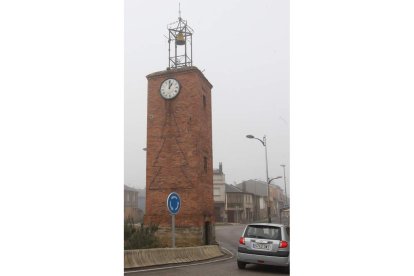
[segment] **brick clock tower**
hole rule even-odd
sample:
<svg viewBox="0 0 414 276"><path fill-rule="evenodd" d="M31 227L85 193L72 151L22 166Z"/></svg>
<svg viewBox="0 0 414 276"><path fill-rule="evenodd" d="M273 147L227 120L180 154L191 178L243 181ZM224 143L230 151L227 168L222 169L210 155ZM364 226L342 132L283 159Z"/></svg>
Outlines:
<svg viewBox="0 0 414 276"><path fill-rule="evenodd" d="M167 196L172 192L178 193L181 199L181 207L175 218L175 237L177 246L195 246L215 243L214 226L213 180L212 155L212 131L211 92L212 86L200 70L192 64L192 38L193 30L188 26L186 21L179 16L178 21L169 25L169 66L166 70L152 73L147 76L148 84L146 188L146 213L144 221L146 225L155 224L159 226L157 234L164 246L171 246L171 216L167 209Z"/></svg>

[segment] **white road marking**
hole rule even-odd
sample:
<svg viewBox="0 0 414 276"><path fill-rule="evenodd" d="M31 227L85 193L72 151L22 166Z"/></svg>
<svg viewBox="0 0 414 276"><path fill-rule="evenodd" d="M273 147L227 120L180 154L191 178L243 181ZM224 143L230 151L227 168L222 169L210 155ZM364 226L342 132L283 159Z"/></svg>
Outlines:
<svg viewBox="0 0 414 276"><path fill-rule="evenodd" d="M234 257L234 254L229 250L223 247L220 247L230 253L232 255L229 257L224 259L220 259L211 261L203 262L192 264L187 264L179 265L164 267L148 269L143 270L129 271L124 272L124 274L136 273L154 271L167 269L184 267L191 266L206 264L213 263L215 262L228 260Z"/></svg>

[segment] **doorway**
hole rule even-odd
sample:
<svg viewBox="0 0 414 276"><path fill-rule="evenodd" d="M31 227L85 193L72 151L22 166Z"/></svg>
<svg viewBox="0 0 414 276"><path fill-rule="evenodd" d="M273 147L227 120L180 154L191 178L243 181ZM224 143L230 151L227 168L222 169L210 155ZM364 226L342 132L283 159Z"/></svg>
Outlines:
<svg viewBox="0 0 414 276"><path fill-rule="evenodd" d="M204 244L206 245L210 244L210 222L205 222L204 227Z"/></svg>

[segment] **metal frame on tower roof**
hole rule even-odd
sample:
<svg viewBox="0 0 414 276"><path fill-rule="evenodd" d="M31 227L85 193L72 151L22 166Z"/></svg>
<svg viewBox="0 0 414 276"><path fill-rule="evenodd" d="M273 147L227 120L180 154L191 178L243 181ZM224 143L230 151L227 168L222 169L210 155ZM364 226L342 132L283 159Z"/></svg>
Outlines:
<svg viewBox="0 0 414 276"><path fill-rule="evenodd" d="M193 65L192 50L192 36L194 31L189 25L188 27L187 21L181 18L181 11L179 7L179 14L178 21L168 24L167 28L169 33L168 40L169 45L168 49L169 55L169 64L168 69L175 68L179 68Z"/></svg>

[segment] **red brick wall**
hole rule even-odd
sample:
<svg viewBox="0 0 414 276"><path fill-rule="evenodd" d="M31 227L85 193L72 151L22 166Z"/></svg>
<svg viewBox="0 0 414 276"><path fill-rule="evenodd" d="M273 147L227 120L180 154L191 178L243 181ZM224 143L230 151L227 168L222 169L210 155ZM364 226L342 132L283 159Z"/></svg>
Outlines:
<svg viewBox="0 0 414 276"><path fill-rule="evenodd" d="M199 70L195 67L188 67L179 69L157 72L147 76L148 82L147 136L146 203L146 209L145 224L155 223L161 226L171 226L171 217L167 210L166 200L169 193L175 191L180 195L182 204L179 212L176 216L176 227L203 227L205 221L214 222L213 181L212 141L211 102L211 85ZM161 97L159 91L162 81L168 78L174 78L180 82L180 92L173 100L166 100ZM204 157L207 157L207 171L204 170ZM204 104L203 95L206 99Z"/></svg>

